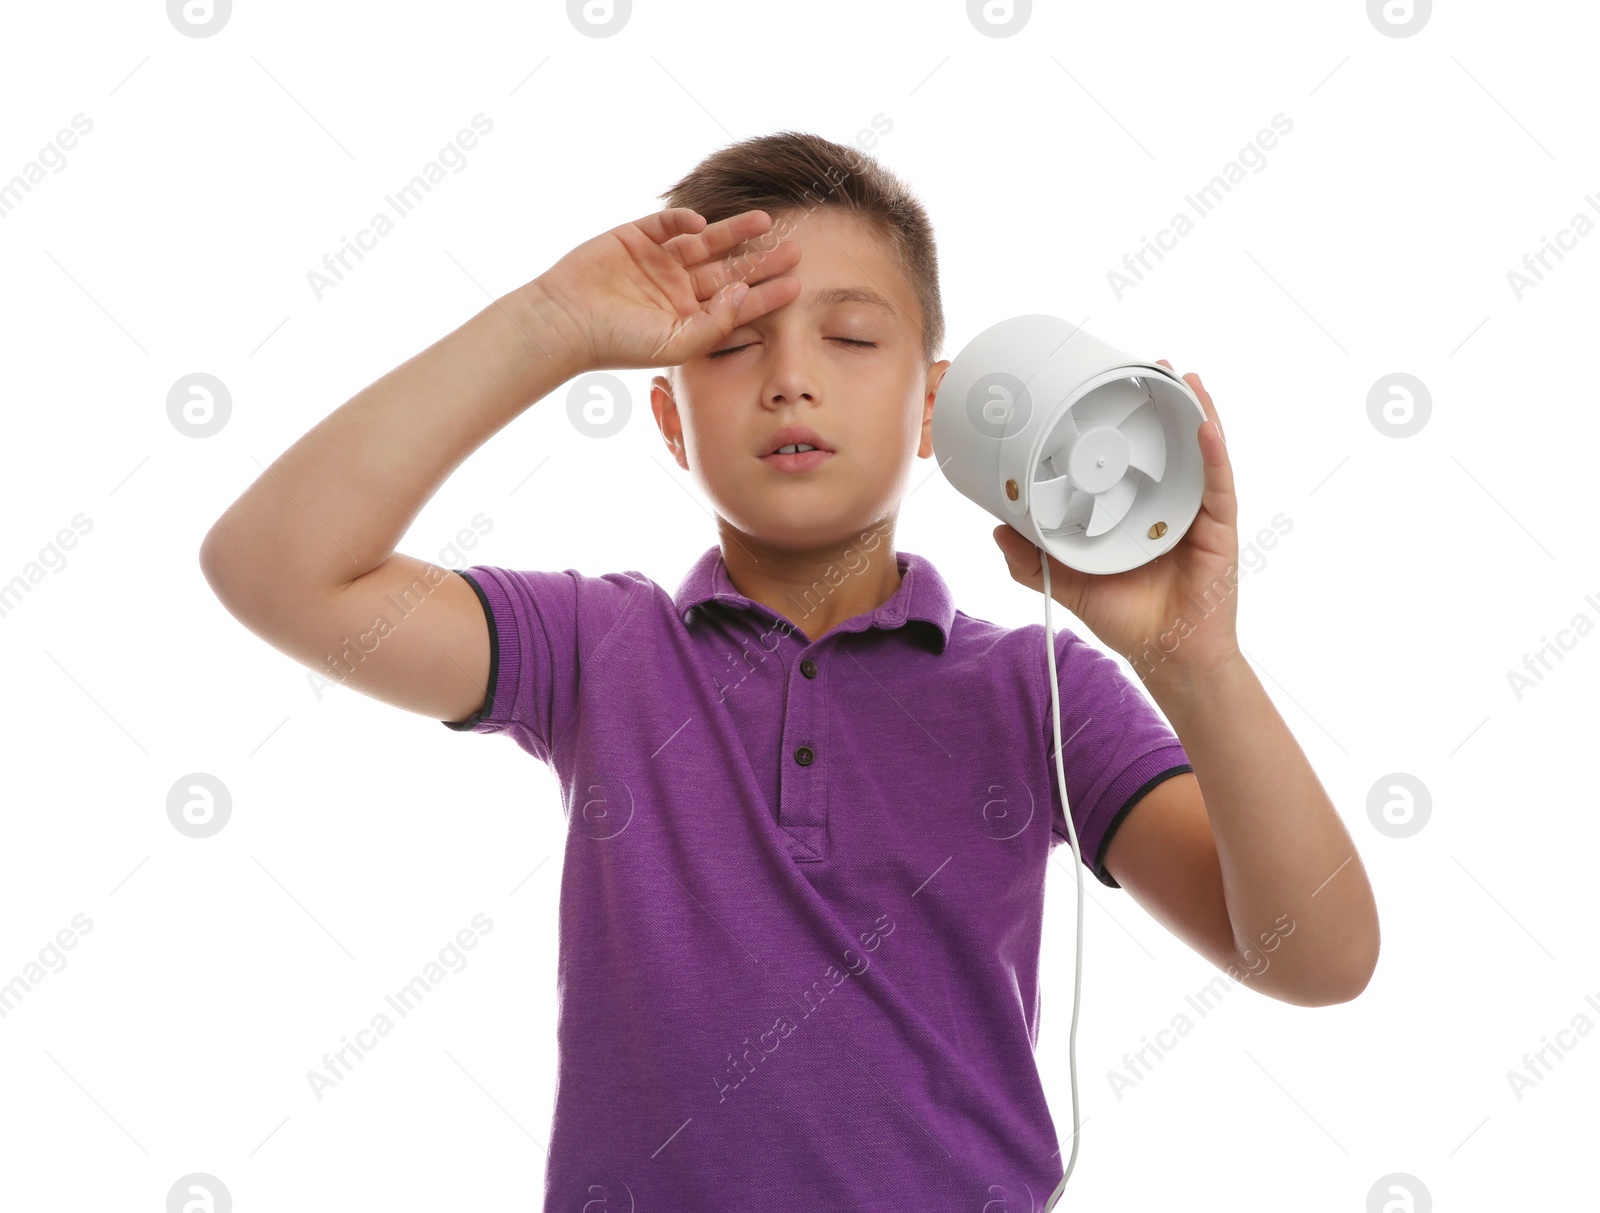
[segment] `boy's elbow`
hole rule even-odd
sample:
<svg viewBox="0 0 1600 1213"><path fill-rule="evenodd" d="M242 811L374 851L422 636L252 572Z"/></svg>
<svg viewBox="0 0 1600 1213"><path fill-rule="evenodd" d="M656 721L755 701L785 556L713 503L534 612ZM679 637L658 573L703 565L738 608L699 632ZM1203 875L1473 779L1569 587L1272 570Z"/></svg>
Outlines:
<svg viewBox="0 0 1600 1213"><path fill-rule="evenodd" d="M247 623L250 617L258 613L265 600L265 587L260 559L253 554L249 544L243 542L222 520L213 525L201 542L197 555L201 573L217 600L234 618Z"/></svg>
<svg viewBox="0 0 1600 1213"><path fill-rule="evenodd" d="M1381 949L1378 919L1373 915L1367 929L1358 933L1347 944L1342 955L1331 959L1326 966L1323 980L1319 981L1316 1000L1303 1005L1331 1005L1353 1001L1366 990L1376 970Z"/></svg>
<svg viewBox="0 0 1600 1213"><path fill-rule="evenodd" d="M1311 1005L1334 1005L1353 1001L1363 993L1369 984L1375 966L1363 970L1353 977L1330 987L1325 997L1320 1001Z"/></svg>
<svg viewBox="0 0 1600 1213"><path fill-rule="evenodd" d="M1356 971L1348 986L1348 993L1339 1001L1346 1002L1351 1001L1363 993L1370 983L1378 962L1379 946L1375 941L1368 959Z"/></svg>
<svg viewBox="0 0 1600 1213"><path fill-rule="evenodd" d="M1348 1002L1359 996L1369 985L1378 963L1381 950L1381 940L1378 920L1375 914L1370 922L1370 936L1358 963L1351 966L1351 973L1347 984L1348 992L1340 1001Z"/></svg>
<svg viewBox="0 0 1600 1213"><path fill-rule="evenodd" d="M230 571L236 547L225 534L220 520L210 528L201 543L198 552L198 560L201 572L207 583L218 598L226 601L227 588L231 581Z"/></svg>
<svg viewBox="0 0 1600 1213"><path fill-rule="evenodd" d="M1296 996L1285 999L1301 1006L1312 1007L1336 1005L1353 1001L1366 990L1376 969L1378 955L1376 945L1368 958L1361 963L1328 973L1312 987L1297 992Z"/></svg>

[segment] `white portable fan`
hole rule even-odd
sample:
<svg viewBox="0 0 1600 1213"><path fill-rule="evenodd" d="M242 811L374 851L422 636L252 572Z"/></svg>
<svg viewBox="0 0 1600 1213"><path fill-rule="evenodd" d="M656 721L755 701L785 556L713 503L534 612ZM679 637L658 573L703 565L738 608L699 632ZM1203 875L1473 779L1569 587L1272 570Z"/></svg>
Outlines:
<svg viewBox="0 0 1600 1213"><path fill-rule="evenodd" d="M1177 544L1199 513L1204 487L1204 464L1197 433L1206 416L1197 397L1177 374L1155 363L1135 360L1060 318L1026 314L1000 322L973 338L948 366L935 399L931 428L935 459L953 486L1066 566L1090 574L1117 574L1154 560ZM1044 1209L1049 1213L1060 1199L1077 1159L1080 1127L1075 1052L1082 972L1083 930L1083 862L1068 802L1062 755L1059 694L1051 613L1050 561L1041 559L1058 790L1072 847L1077 885L1077 938L1069 1059L1074 1130L1066 1170Z"/></svg>
<svg viewBox="0 0 1600 1213"><path fill-rule="evenodd" d="M1198 399L1179 375L1155 363L1136 360L1063 320L1048 315L1025 315L1002 321L974 337L950 363L936 397L931 427L936 460L956 489L1028 537L1063 564L1086 573L1115 574L1149 562L1175 546L1199 512L1205 473L1196 431L1206 418Z"/></svg>

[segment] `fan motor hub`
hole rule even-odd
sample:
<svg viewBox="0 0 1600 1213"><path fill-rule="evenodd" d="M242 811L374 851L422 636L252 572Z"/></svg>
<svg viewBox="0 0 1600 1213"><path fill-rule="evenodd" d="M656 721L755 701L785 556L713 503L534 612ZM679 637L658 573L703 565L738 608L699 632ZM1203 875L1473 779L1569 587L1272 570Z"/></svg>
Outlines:
<svg viewBox="0 0 1600 1213"><path fill-rule="evenodd" d="M1104 492L1123 479L1127 472L1131 453L1128 441L1119 431L1109 428L1099 428L1081 433L1069 451L1067 472L1074 484L1084 491L1093 494Z"/></svg>

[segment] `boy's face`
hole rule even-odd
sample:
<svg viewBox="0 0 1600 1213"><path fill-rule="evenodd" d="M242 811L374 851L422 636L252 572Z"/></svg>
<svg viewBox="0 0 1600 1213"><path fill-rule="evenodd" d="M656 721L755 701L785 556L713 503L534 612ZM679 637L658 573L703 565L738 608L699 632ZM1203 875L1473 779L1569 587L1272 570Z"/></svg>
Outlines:
<svg viewBox="0 0 1600 1213"><path fill-rule="evenodd" d="M932 456L931 421L934 398L949 361L924 363L922 319L917 299L895 262L861 220L827 206L808 212L773 213L769 244L778 232L800 244L801 260L787 273L802 284L797 299L738 327L704 352L652 381L651 403L659 427L677 462L697 478L721 519L746 535L782 550L811 551L850 541L895 514L917 459ZM766 456L778 430L792 425L811 428L833 452L811 471L782 471ZM883 297L888 308L857 300L817 303L816 293L841 287Z"/></svg>

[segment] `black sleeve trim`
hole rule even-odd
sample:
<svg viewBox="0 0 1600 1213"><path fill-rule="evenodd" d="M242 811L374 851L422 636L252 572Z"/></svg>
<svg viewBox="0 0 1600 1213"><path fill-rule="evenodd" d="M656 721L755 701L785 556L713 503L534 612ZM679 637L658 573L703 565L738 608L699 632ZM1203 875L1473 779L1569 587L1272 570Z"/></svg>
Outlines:
<svg viewBox="0 0 1600 1213"><path fill-rule="evenodd" d="M480 710L461 722L441 721L446 727L456 731L469 731L476 727L485 717L493 714L499 667L499 637L493 613L486 595L475 579L465 572L460 572L460 576L467 582L477 596L487 621L490 644L490 663L485 701Z"/></svg>
<svg viewBox="0 0 1600 1213"><path fill-rule="evenodd" d="M1119 884L1104 867L1103 858L1114 835L1131 809L1153 788L1165 780L1178 774L1192 771L1192 765L1184 763L1165 770L1153 776L1133 792L1109 824L1102 838L1093 873L1107 887L1120 888Z"/></svg>

